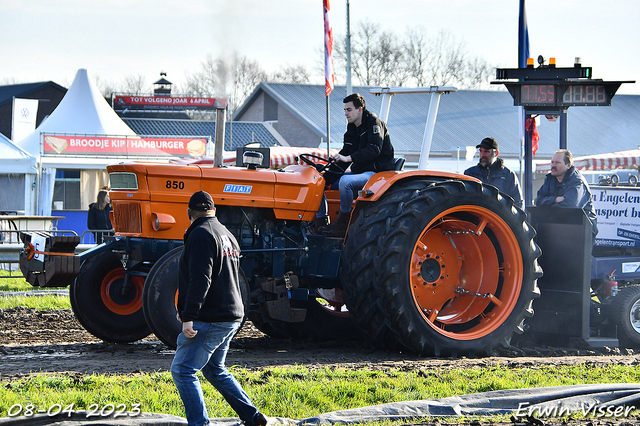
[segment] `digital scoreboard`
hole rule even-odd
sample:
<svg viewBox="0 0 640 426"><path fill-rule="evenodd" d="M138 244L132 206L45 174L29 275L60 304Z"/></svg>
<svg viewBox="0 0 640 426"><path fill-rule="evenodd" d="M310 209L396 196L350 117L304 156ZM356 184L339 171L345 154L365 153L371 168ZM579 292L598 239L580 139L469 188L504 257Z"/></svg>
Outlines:
<svg viewBox="0 0 640 426"><path fill-rule="evenodd" d="M525 68L508 69L510 68L496 69L496 79L501 80L511 80L491 82L494 84L504 84L513 97L515 106L522 106L534 109L561 109L572 106L610 106L612 99L622 83L633 83L633 81L604 81L600 79L592 79L592 68L575 64L574 67L566 68L555 67L555 62L551 65L542 65L541 58L539 58L540 67L536 68L530 65Z"/></svg>
<svg viewBox="0 0 640 426"><path fill-rule="evenodd" d="M603 83L599 84L595 83L567 84L528 84L525 82L516 86L517 88L514 93L514 105L521 106L556 106L560 107L577 106L611 106L612 93L608 83Z"/></svg>

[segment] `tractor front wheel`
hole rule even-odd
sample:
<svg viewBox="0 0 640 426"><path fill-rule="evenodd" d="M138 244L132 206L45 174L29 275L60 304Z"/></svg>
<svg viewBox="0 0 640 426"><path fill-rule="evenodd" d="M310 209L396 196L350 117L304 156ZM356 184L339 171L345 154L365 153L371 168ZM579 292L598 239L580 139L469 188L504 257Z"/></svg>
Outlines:
<svg viewBox="0 0 640 426"><path fill-rule="evenodd" d="M142 306L145 318L150 328L157 338L171 348L176 348L178 335L182 330L182 324L177 318L178 271L178 264L183 246L172 249L162 256L154 265L148 275L143 291Z"/></svg>
<svg viewBox="0 0 640 426"><path fill-rule="evenodd" d="M130 343L141 339L149 335L151 331L146 323L142 310L142 295L145 278L141 276L135 275L129 275L129 280L125 284L125 270L116 255L110 252L105 252L89 259L83 264L79 274L70 287L70 299L73 310L81 325L91 334L107 342L122 343Z"/></svg>
<svg viewBox="0 0 640 426"><path fill-rule="evenodd" d="M177 313L179 261L183 250L182 246L169 251L158 260L150 271L144 286L142 307L146 320L154 334L164 343L171 348L176 348L178 335L182 332L182 323L178 320ZM249 307L249 287L243 273L239 270L239 278L245 311L245 317Z"/></svg>

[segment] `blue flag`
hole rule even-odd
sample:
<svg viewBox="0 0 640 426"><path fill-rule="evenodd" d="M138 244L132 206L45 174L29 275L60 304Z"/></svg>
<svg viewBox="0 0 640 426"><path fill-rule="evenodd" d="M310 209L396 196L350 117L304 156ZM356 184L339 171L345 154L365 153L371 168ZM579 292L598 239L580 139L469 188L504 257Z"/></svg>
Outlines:
<svg viewBox="0 0 640 426"><path fill-rule="evenodd" d="M518 56L519 58L518 67L523 68L527 66L527 60L529 57L529 39L527 22L526 15L525 4L525 0L520 0L519 9L519 21L518 44Z"/></svg>

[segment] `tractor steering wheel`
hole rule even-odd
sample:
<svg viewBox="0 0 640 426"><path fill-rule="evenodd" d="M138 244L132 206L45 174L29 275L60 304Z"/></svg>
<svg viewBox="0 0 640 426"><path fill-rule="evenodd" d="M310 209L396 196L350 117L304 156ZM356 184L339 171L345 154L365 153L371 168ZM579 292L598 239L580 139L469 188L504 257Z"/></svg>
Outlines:
<svg viewBox="0 0 640 426"><path fill-rule="evenodd" d="M336 161L333 157L325 158L314 154L304 153L299 155L300 159L305 163L316 168L319 173L323 174L327 170L334 164L343 171L345 171L339 166L338 166ZM328 163L323 166L320 164L315 163L309 158L311 158Z"/></svg>

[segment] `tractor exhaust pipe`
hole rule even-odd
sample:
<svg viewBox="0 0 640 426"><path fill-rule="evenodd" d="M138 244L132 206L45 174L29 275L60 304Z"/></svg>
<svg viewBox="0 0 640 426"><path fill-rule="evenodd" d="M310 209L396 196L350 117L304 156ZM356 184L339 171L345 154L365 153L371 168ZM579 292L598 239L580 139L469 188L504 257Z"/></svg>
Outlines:
<svg viewBox="0 0 640 426"><path fill-rule="evenodd" d="M216 123L215 127L214 148L214 167L223 167L223 158L224 148L225 134L226 112L226 101L224 107L216 106Z"/></svg>

